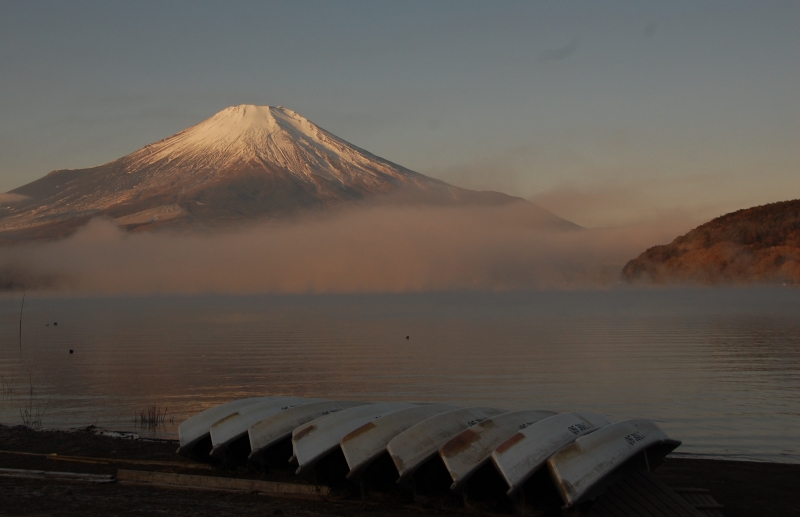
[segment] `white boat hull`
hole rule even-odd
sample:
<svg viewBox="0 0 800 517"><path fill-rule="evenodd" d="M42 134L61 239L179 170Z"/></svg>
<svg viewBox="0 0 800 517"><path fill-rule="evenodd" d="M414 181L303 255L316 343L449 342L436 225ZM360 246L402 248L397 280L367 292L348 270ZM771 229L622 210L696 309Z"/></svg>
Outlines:
<svg viewBox="0 0 800 517"><path fill-rule="evenodd" d="M180 424L178 429L180 446L176 453L186 456L190 455L193 447L202 440L209 437L211 426L218 421L230 415L251 405L257 404L263 401L272 399L274 397L253 397L251 398L239 399L209 408L189 418Z"/></svg>
<svg viewBox="0 0 800 517"><path fill-rule="evenodd" d="M514 496L526 481L538 470L544 466L548 458L580 437L612 423L607 417L595 413L585 412L572 412L555 415L539 421L532 425L520 430L498 446L490 456L495 467L509 485L508 496Z"/></svg>
<svg viewBox="0 0 800 517"><path fill-rule="evenodd" d="M612 424L579 438L573 443L564 448L548 459L547 464L566 506L570 507L595 497L601 493L609 477L627 462L652 447L662 445L663 456L681 443L670 439L653 421L637 419Z"/></svg>
<svg viewBox="0 0 800 517"><path fill-rule="evenodd" d="M347 477L352 478L363 470L380 455L386 451L386 447L390 440L402 432L414 425L433 416L456 409L456 406L441 404L430 404L401 410L367 423L351 432L341 440L340 445L350 470Z"/></svg>
<svg viewBox="0 0 800 517"><path fill-rule="evenodd" d="M390 455L399 474L398 483L402 482L415 472L419 467L437 453L441 446L460 432L487 419L506 412L502 409L483 407L476 408L463 408L450 411L429 418L411 427L390 440L386 448Z"/></svg>
<svg viewBox="0 0 800 517"><path fill-rule="evenodd" d="M267 449L286 439L291 437L293 430L315 419L350 408L367 405L367 402L341 401L324 401L293 407L264 419L252 425L248 430L251 451L249 459L255 459Z"/></svg>
<svg viewBox="0 0 800 517"><path fill-rule="evenodd" d="M274 414L305 404L324 401L326 399L291 397L276 397L243 408L214 423L209 430L212 444L211 456L219 460L224 460L229 445L236 440L247 435L250 426Z"/></svg>
<svg viewBox="0 0 800 517"><path fill-rule="evenodd" d="M406 403L395 402L391 403L376 403L352 408L328 415L311 421L295 429L292 434L292 441L294 457L298 464L297 474L304 474L311 470L318 461L338 447L342 438L355 429L371 421L396 411L408 408L414 405Z"/></svg>
<svg viewBox="0 0 800 517"><path fill-rule="evenodd" d="M439 454L453 481L451 489L456 490L478 469L489 460L494 449L515 433L528 427L546 418L557 414L551 411L528 410L505 413L495 416L466 429L445 443L439 450Z"/></svg>

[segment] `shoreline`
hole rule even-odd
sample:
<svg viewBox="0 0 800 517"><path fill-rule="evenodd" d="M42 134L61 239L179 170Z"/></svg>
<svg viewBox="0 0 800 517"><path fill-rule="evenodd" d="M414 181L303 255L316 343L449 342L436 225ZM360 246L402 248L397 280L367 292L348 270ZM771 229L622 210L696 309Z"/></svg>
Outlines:
<svg viewBox="0 0 800 517"><path fill-rule="evenodd" d="M158 437L149 435L146 429L120 430L91 425L82 427L50 428L29 429L34 432L75 433L82 433L89 429L95 430L99 436L140 440L147 442L159 442L179 444L179 440L176 432L174 437ZM800 456L792 456L790 460L780 460L773 458L768 459L741 455L732 456L710 453L689 453L680 451L670 453L666 459L679 460L705 460L723 462L734 462L800 466ZM0 421L0 428L26 427L21 424L5 424Z"/></svg>
<svg viewBox="0 0 800 517"><path fill-rule="evenodd" d="M4 502L0 515L32 515L54 513L72 515L99 513L122 515L140 515L155 508L166 509L173 515L261 515L265 513L325 517L374 513L376 508L349 504L345 501L300 500L241 493L198 491L137 486L115 483L96 485L50 480L25 480L0 477L0 497ZM215 470L207 465L189 462L174 454L177 441L126 437L121 433L90 427L70 431L42 430L35 431L21 426L11 427L0 425L0 468L76 472L88 474L116 475L118 468L147 470L148 466L159 465L173 472L211 475ZM728 517L763 515L800 515L800 465L794 464L722 459L690 458L682 456L669 458L653 474L671 487L708 489L715 500L723 505L722 514ZM257 474L240 469L224 472L226 477L293 482L295 476L279 473ZM381 514L404 516L419 514L423 509L380 504ZM464 508L438 508L437 513L462 514L470 512Z"/></svg>
<svg viewBox="0 0 800 517"><path fill-rule="evenodd" d="M684 453L680 452L676 453L672 452L667 457L668 459L683 460L705 460L723 462L732 462L759 463L781 465L795 465L800 466L800 457L795 458L798 461L781 461L773 459L763 459L754 457L734 456L729 456L710 454L702 454Z"/></svg>

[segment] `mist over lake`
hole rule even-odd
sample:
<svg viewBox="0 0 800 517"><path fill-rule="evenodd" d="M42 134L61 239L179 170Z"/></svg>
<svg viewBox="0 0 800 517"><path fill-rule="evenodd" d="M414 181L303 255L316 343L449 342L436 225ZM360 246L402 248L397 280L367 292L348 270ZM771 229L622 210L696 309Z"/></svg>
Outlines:
<svg viewBox="0 0 800 517"><path fill-rule="evenodd" d="M0 370L5 387L0 402L0 424L21 424L20 408L42 408L44 428L66 428L93 425L119 430L137 430L133 417L151 404L167 410L170 420L156 430L137 429L141 434L175 438L179 422L202 409L237 398L278 394L339 399L437 401L515 409L594 410L618 419L638 417L655 419L671 436L683 441L680 454L800 463L800 289L778 287L693 289L627 289L539 292L340 295L232 295L79 297L28 295L24 305L21 347L19 343L20 294L0 297Z"/></svg>

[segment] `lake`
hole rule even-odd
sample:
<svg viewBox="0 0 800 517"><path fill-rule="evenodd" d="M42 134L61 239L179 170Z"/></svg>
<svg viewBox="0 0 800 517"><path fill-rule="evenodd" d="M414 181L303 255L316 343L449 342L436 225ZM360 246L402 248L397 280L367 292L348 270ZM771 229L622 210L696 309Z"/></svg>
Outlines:
<svg viewBox="0 0 800 517"><path fill-rule="evenodd" d="M272 394L370 400L446 401L466 405L488 405L511 409L594 410L618 419L641 417L656 420L671 436L684 441L677 453L700 456L800 463L800 288L646 289L496 293L321 295L79 297L28 295L25 300L21 347L19 341L20 294L0 296L0 423L22 424L22 410L45 412L41 424L49 429L94 425L159 437L176 437L179 422L204 408L236 398ZM152 404L168 412L167 422L156 430L138 429L134 417Z"/></svg>

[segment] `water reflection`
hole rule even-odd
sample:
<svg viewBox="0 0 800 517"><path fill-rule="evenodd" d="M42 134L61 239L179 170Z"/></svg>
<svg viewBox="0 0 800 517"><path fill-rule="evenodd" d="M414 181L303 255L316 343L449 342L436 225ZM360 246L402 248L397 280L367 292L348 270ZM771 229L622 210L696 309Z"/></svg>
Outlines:
<svg viewBox="0 0 800 517"><path fill-rule="evenodd" d="M25 403L46 404L45 427L97 425L126 430L134 428L136 415L150 407L169 408L165 424L144 432L170 436L183 418L213 404L239 397L269 394L376 400L445 401L469 405L486 404L510 409L597 410L615 418L646 417L658 420L671 434L685 441L682 452L800 462L800 291L777 288L487 294L89 298L27 297L22 350L17 345L19 298L0 298L0 376L15 379L15 394L0 401L0 422L21 424L19 410ZM25 398L26 383L36 386L34 396Z"/></svg>

